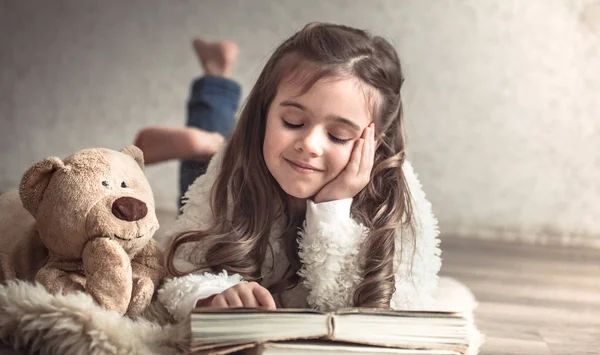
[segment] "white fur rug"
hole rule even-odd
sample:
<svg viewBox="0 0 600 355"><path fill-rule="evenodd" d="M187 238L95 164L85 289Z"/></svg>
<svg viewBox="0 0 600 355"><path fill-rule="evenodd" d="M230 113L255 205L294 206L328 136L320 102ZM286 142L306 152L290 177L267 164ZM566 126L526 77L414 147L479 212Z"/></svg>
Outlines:
<svg viewBox="0 0 600 355"><path fill-rule="evenodd" d="M189 324L185 322L171 326L167 312L155 301L142 318L132 319L106 310L95 304L90 295L83 293L75 293L67 295L51 295L42 286L20 281L12 281L0 286L0 342L8 346L26 353L47 354L180 354L188 343ZM476 300L468 288L456 280L442 277L440 280L434 308L438 310L471 311L476 307ZM477 338L469 354L476 354L481 339Z"/></svg>
<svg viewBox="0 0 600 355"><path fill-rule="evenodd" d="M168 324L166 314L155 303L146 313L144 318L133 319L121 316L115 312L109 312L98 306L87 293L75 293L67 295L50 295L43 286L19 281L12 281L4 285L0 285L0 342L28 353L53 354L176 354L181 353L180 349L187 344L188 325L184 322L177 325Z"/></svg>

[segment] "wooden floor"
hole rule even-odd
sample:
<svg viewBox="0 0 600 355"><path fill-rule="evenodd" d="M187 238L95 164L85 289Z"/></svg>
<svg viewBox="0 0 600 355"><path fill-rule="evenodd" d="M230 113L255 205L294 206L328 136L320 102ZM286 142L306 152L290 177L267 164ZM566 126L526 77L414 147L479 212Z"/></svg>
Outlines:
<svg viewBox="0 0 600 355"><path fill-rule="evenodd" d="M497 354L570 354L600 354L600 250L578 249L559 247L522 245L511 243L468 239L445 236L442 240L443 263L441 275L455 277L468 286L474 293L479 303L476 313L477 326L486 336L486 342L479 353L488 355Z"/></svg>

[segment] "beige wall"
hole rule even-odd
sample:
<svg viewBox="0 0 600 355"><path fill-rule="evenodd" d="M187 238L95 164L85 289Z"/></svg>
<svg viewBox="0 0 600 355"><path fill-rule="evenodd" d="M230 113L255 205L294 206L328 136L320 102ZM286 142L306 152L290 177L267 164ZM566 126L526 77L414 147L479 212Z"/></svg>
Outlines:
<svg viewBox="0 0 600 355"><path fill-rule="evenodd" d="M404 93L409 132L410 155L446 232L577 243L600 246L600 188L600 165L598 132L600 128L600 1L535 0L347 1L172 1L152 0L57 1L7 0L0 3L0 190L15 188L25 168L46 155L65 156L76 150L94 146L118 148L131 142L138 128L153 124L182 125L189 80L200 72L188 45L192 35L234 39L241 45L241 57L235 73L247 93L271 49L309 20L340 22L369 29L390 39L398 48L408 76ZM175 162L147 169L160 208L174 208L177 188Z"/></svg>

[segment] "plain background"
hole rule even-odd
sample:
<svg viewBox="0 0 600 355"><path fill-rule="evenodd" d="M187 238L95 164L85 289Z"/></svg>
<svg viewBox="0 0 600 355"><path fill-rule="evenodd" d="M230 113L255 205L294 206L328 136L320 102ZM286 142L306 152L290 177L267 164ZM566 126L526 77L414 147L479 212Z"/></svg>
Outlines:
<svg viewBox="0 0 600 355"><path fill-rule="evenodd" d="M452 0L308 1L227 0L223 1L105 0L0 0L0 191L17 187L22 174L30 165L49 155L64 157L80 149L99 146L117 149L132 142L138 129L151 125L182 126L190 81L202 72L190 48L191 37L200 35L210 39L229 39L238 42L242 51L234 74L247 94L268 56L280 42L310 21L336 22L364 28L388 38L398 49L407 79L403 91L409 139L409 157L418 172L444 233L600 246L600 165L598 132L600 127L600 1L566 0ZM160 209L175 209L177 194L177 162L148 167L147 172Z"/></svg>

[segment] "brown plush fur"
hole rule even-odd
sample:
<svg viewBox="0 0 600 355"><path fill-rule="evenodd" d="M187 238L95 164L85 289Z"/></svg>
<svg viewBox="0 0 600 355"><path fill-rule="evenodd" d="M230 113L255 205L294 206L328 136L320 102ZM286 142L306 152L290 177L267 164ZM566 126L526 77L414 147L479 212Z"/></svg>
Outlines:
<svg viewBox="0 0 600 355"><path fill-rule="evenodd" d="M143 171L143 154L137 147L129 146L119 152L107 149L89 149L80 151L63 160L55 157L49 157L32 166L23 176L19 191L0 196L0 282L15 278L40 282L51 293L66 293L79 290L88 292L104 308L128 315L139 315L150 303L155 290L165 275L163 256L152 237L158 226L151 189Z"/></svg>

